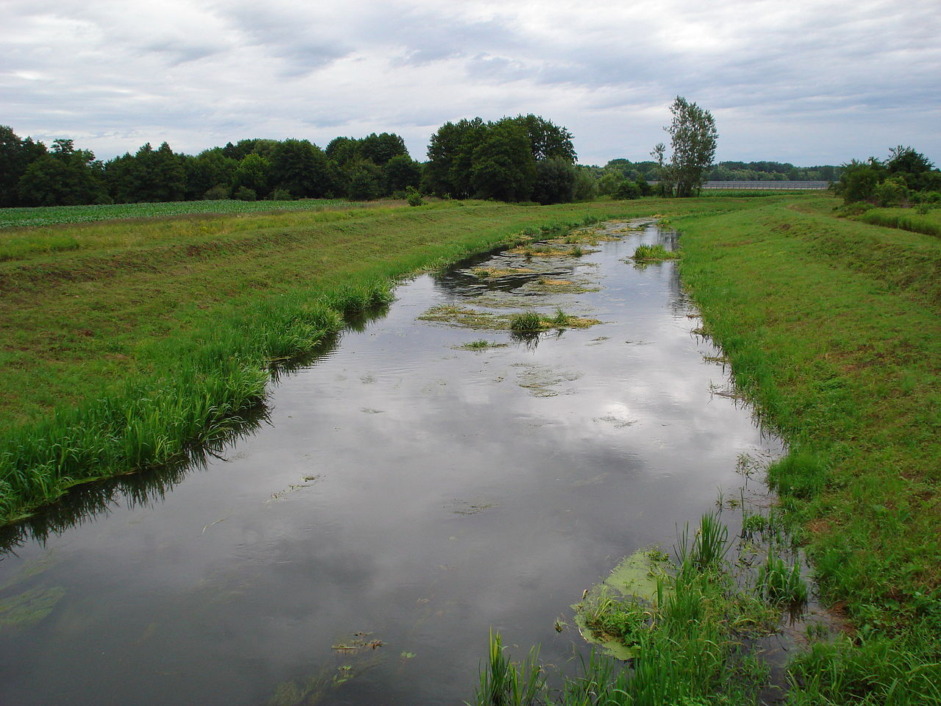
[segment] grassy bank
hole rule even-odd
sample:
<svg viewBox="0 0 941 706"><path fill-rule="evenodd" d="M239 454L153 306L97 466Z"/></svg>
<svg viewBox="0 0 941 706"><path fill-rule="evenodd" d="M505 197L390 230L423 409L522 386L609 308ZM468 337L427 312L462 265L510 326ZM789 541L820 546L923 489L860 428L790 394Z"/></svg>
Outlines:
<svg viewBox="0 0 941 706"><path fill-rule="evenodd" d="M784 204L765 205L750 212L676 219L682 234L682 278L703 311L706 327L726 351L739 385L758 403L763 419L782 432L791 444L791 455L770 469L770 479L813 562L815 577L826 601L851 619L857 631L843 642L817 645L794 666L794 703L937 703L938 692L925 691L925 675L941 681L941 510L938 489L941 473L941 244L937 238L833 218L831 199L803 200L797 209Z"/></svg>
<svg viewBox="0 0 941 706"><path fill-rule="evenodd" d="M936 208L930 211L920 212L916 209L910 208L875 208L867 211L858 216L859 220L865 223L906 230L913 232L936 236L941 236L941 209Z"/></svg>
<svg viewBox="0 0 941 706"><path fill-rule="evenodd" d="M344 325L344 317L386 302L395 279L518 239L522 234L607 216L652 214L659 208L655 202L544 207L445 202L419 208L393 206L279 213L193 216L0 230L0 251L16 252L0 265L0 362L4 393L0 398L0 519L7 521L57 497L73 484L167 462L195 444L214 441L238 424L239 414L262 399L270 364L308 352Z"/></svg>

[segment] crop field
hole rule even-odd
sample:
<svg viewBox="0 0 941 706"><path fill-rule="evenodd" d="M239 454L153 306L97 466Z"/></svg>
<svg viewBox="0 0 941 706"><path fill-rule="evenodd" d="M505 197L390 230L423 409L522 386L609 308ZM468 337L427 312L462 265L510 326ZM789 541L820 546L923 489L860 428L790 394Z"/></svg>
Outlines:
<svg viewBox="0 0 941 706"><path fill-rule="evenodd" d="M12 208L0 209L0 229L31 227L84 223L120 219L141 219L199 214L231 215L283 211L318 211L339 207L348 208L355 207L346 200L307 199L287 201L259 201L213 200L176 202L64 206L33 208Z"/></svg>

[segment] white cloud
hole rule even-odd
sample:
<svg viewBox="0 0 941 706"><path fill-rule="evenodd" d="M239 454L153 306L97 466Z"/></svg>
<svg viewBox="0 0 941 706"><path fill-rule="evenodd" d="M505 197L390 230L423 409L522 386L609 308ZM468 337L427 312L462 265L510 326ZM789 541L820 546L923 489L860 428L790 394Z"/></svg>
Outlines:
<svg viewBox="0 0 941 706"><path fill-rule="evenodd" d="M418 0L379 3L374 0L316 3L172 0L157 4L136 0L8 0L0 33L0 120L21 135L46 140L65 135L106 158L149 142L169 141L175 150L190 152L248 137L307 137L323 145L337 135L361 136L376 130L403 134L414 157L423 158L430 134L444 121L479 115L487 120L532 111L572 130L582 162L601 163L619 156L643 160L662 134L671 98L681 94L714 112L720 132L718 159L780 159L802 164L837 162L884 152L892 144L908 143L941 162L941 140L938 136L941 15L934 0L911 0L903 5L875 0L716 1L666 0L660 3L558 2L465 2L449 6Z"/></svg>

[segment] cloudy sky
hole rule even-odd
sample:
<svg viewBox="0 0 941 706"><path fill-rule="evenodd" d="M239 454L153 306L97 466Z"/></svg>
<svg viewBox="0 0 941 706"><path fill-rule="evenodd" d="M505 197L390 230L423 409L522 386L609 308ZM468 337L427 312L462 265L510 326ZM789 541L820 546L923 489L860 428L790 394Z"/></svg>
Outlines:
<svg viewBox="0 0 941 706"><path fill-rule="evenodd" d="M363 137L371 132L396 132L404 137L412 156L423 161L430 136L446 121L534 113L570 129L581 164L603 164L612 158L647 159L654 144L665 140L671 100L679 94L714 113L719 133L717 160L777 160L807 166L885 155L893 145L910 145L941 164L941 0L499 0L307 0L0 0L0 124L44 142L66 136L103 159L167 140L175 151L191 154L247 137L307 138L324 147L335 136Z"/></svg>

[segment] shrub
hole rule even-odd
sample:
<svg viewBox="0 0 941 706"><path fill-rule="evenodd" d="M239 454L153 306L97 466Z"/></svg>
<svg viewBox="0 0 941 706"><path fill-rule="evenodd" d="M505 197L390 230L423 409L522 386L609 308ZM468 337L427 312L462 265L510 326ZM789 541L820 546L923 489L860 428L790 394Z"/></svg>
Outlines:
<svg viewBox="0 0 941 706"><path fill-rule="evenodd" d="M225 200L230 198L230 191L228 187L221 184L219 184L212 187L205 192L203 196L203 200Z"/></svg>
<svg viewBox="0 0 941 706"><path fill-rule="evenodd" d="M269 198L274 201L289 201L294 200L292 194L287 190L283 188L277 188L272 191Z"/></svg>
<svg viewBox="0 0 941 706"><path fill-rule="evenodd" d="M409 206L416 207L424 205L424 201L421 193L413 186L407 186L405 192L405 197L409 205Z"/></svg>
<svg viewBox="0 0 941 706"><path fill-rule="evenodd" d="M249 187L241 186L234 192L233 197L234 198L241 201L253 201L257 200L257 192Z"/></svg>

